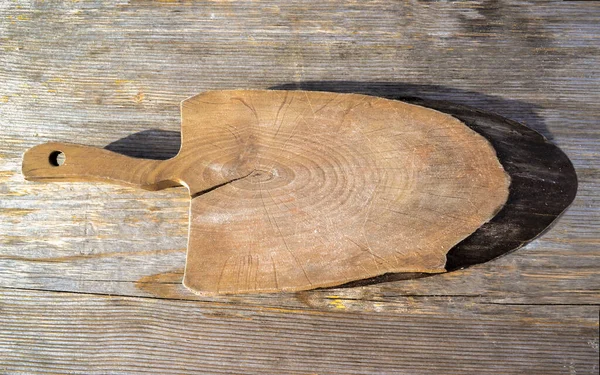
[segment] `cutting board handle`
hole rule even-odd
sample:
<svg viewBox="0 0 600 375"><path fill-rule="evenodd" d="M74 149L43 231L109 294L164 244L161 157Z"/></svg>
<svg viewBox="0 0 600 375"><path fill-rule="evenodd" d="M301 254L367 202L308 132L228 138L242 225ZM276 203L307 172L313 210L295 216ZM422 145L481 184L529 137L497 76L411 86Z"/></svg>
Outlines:
<svg viewBox="0 0 600 375"><path fill-rule="evenodd" d="M52 142L39 145L30 149L24 154L22 171L27 180L40 181L99 181L139 187L149 190L157 190L168 187L181 185L180 181L170 178L166 172L169 168L164 168L166 161L134 158L123 155L104 149L68 143L56 143Z"/></svg>

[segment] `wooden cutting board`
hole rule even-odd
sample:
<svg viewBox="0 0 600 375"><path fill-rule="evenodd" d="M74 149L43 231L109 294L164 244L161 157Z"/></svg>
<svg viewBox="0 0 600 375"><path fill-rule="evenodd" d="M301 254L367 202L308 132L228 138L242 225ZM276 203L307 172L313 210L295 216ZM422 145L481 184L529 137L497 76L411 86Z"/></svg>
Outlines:
<svg viewBox="0 0 600 375"><path fill-rule="evenodd" d="M180 152L172 159L161 161L132 158L106 150L73 144L49 143L34 147L24 154L23 173L27 179L41 181L101 181L137 186L150 190L179 185L187 186L191 195L189 238L184 284L194 292L204 294L294 291L338 285L387 273L445 273L446 252L494 216L507 200L509 179L490 144L481 136L452 116L424 107L366 95L305 91L234 90L205 92L182 102L182 144ZM59 163L59 154L65 157L64 163Z"/></svg>

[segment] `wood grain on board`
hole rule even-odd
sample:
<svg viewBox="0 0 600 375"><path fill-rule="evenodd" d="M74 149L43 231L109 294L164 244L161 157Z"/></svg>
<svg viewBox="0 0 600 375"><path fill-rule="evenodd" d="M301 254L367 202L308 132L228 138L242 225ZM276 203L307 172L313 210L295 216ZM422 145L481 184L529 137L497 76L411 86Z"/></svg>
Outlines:
<svg viewBox="0 0 600 375"><path fill-rule="evenodd" d="M162 2L14 2L0 3L0 264L1 310L0 371L8 373L266 373L489 373L598 374L599 226L598 128L600 19L599 2L319 2ZM151 192L102 184L68 183L47 185L25 182L20 172L21 158L27 148L43 142L77 142L156 160L175 155L179 147L179 101L199 92L218 89L263 88L304 81L353 81L358 93L367 86L396 95L446 100L498 113L538 130L565 151L578 171L579 191L573 205L543 236L508 256L486 264L430 278L343 289L269 295L198 297L181 286L185 256L189 197L183 187Z"/></svg>
<svg viewBox="0 0 600 375"><path fill-rule="evenodd" d="M366 95L304 91L266 90L207 91L182 102L182 146L176 157L162 161L128 157L107 150L68 143L44 143L27 150L23 157L23 175L28 181L81 181L114 183L154 190L181 184L188 189L191 197L189 234L184 285L194 292L204 294L296 291L333 286L390 273L445 273L446 253L494 216L507 201L510 180L490 143L483 137L452 116L420 106ZM63 154L64 161L53 160Z"/></svg>

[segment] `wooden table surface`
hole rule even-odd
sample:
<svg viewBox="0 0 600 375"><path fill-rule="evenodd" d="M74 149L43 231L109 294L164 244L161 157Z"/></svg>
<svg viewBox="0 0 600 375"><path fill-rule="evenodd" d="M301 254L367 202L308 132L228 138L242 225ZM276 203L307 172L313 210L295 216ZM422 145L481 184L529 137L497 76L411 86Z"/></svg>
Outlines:
<svg viewBox="0 0 600 375"><path fill-rule="evenodd" d="M318 1L309 5L300 1L16 1L0 0L0 374L138 374L598 374L600 279L599 141L600 129L600 1L525 2L465 1ZM181 286L185 255L189 198L184 187L154 193L103 184L79 183L26 183L20 172L21 156L28 147L47 141L69 141L110 148L131 155L159 158L171 157L179 147L179 103L186 97L210 89L264 88L310 82L364 92L401 94L449 100L502 114L536 129L562 148L574 162L579 178L578 198L552 229L526 247L493 262L449 274L363 287L286 294L200 298Z"/></svg>

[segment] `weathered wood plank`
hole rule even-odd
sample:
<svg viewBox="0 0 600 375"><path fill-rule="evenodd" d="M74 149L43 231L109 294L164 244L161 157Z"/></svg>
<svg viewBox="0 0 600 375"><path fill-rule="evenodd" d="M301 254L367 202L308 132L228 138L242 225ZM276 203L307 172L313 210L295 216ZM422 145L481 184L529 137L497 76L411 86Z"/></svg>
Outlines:
<svg viewBox="0 0 600 375"><path fill-rule="evenodd" d="M404 305L403 310L393 314L382 312L346 313L338 311L278 309L262 307L248 307L217 303L195 303L149 299L16 291L0 289L0 348L2 368L6 373L50 373L121 374L153 373L162 374L202 373L251 374L273 373L286 374L427 374L433 371L449 374L510 374L517 373L540 374L592 374L597 371L598 329L597 308L581 306L545 306L531 307L440 303L427 306ZM453 316L439 316L440 311Z"/></svg>
<svg viewBox="0 0 600 375"><path fill-rule="evenodd" d="M416 4L395 11L410 14L436 44L408 29L403 38L382 4L361 6L362 17L350 18L349 25L331 28L306 24L312 8L296 28L288 19L304 9L297 3L279 9L281 21L288 20L286 28L268 25L247 32L264 38L256 42L216 26L230 24L249 28L261 15L252 11L243 14L226 4L212 4L213 20L206 9L192 17L188 11L201 8L201 4L159 7L128 4L96 10L75 5L51 10L34 5L29 9L6 5L8 16L3 28L3 66L2 141L3 215L1 265L11 271L1 276L6 286L139 295L135 282L152 275L175 272L183 268L187 215L185 192L180 189L162 193L147 193L105 185L65 184L50 186L24 183L19 171L22 151L45 140L79 141L101 146L138 131L155 128L179 130L178 100L203 89L278 83L293 79L316 79L325 68L328 78L345 79L347 72L329 68L329 63L364 65L360 78L366 81L387 79L389 83L368 84L411 94L458 101L495 111L525 122L549 136L565 149L576 165L581 179L579 198L557 226L543 238L509 258L480 268L453 283L454 276L442 276L430 281L398 284L400 295L416 287L422 294L467 293L463 288L471 285L476 294L513 302L569 301L573 303L595 303L599 287L589 285L599 264L597 227L599 216L595 208L598 172L594 162L599 129L588 126L598 116L596 81L590 78L597 69L597 43L595 5L560 4L558 13L551 13L549 4L530 8L484 4L454 9L447 4ZM313 66L298 78L285 73L298 56L282 53L288 60L272 59L273 44L289 43L301 34L302 53L313 58L302 62ZM262 84L253 83L251 74L232 82L238 59L230 47L219 49L215 46L224 37L250 57L247 66L270 66L261 72ZM350 49L360 54L343 59L310 46L335 43L327 30L339 39L351 31L359 32ZM502 20L499 30L474 37L468 35L470 22L461 23L465 15ZM384 54L363 59L376 40L383 50L399 52L402 43L419 42L420 48L401 58L400 63ZM170 154L177 148L177 135L155 133L153 153L146 156ZM151 29L153 39L137 35L142 21L157 16L166 11L172 19L160 29ZM428 78L412 69L422 56L423 48L438 56ZM457 23L424 25L434 8L450 14ZM159 56L173 56L160 70L148 71L139 66L146 59ZM314 22L340 19L332 5L324 5ZM100 20L95 33L76 34L73 26L93 20ZM449 69L456 61L485 58L489 69L462 64L461 69ZM213 43L199 61L190 61L191 50ZM215 68L229 70L216 85L211 80ZM384 60L391 71L382 76L374 67ZM521 19L530 23L530 29L509 28ZM498 52L494 42L501 37L510 43ZM565 270L560 277L547 269L558 264ZM543 65L544 79L530 80ZM125 144L121 149L135 152L139 144ZM182 27L191 17L199 21L191 28ZM378 25L371 22L380 11L384 18ZM444 26L448 37L434 39ZM505 54L513 55L512 66L506 65ZM44 21L42 29L32 27L35 20ZM537 286L514 290L514 284ZM134 49L127 52L121 48L125 42ZM49 39L52 33L62 35L61 40ZM410 82L418 80L424 83L394 83L400 79ZM590 32L574 33L577 26ZM97 44L104 45L101 53L96 53ZM281 33L279 39L271 36L275 30ZM209 51L223 57L218 62ZM513 82L499 78L513 75ZM178 54L169 53L176 43ZM134 18L132 8L141 14ZM137 92L143 88L144 100Z"/></svg>
<svg viewBox="0 0 600 375"><path fill-rule="evenodd" d="M11 324L0 325L1 369L12 372L130 373L155 366L155 372L194 370L204 366L204 372L371 373L536 373L597 373L597 325L600 255L600 173L598 165L600 134L600 2L592 2L330 2L275 2L266 1L130 2L0 2L0 285L2 290L0 319ZM493 262L447 275L357 288L268 296L231 297L178 302L154 299L198 299L180 285L185 256L188 199L184 188L152 193L100 184L26 184L20 173L21 155L29 146L48 141L74 141L100 147L145 130L141 140L154 145L151 153L140 154L140 139L112 144L115 149L147 157L171 156L178 149L179 101L207 89L263 88L304 81L359 81L378 90L457 102L490 111L527 124L553 140L569 155L577 170L580 188L575 202L552 229L525 248ZM25 288L153 298L112 297L33 292ZM420 353L407 343L422 336ZM453 337L458 346L437 349ZM344 314L312 312L344 309ZM233 336L241 326L243 334L237 342ZM186 324L191 324L194 333L186 337ZM477 357L487 366L472 367ZM343 340L356 341L357 352ZM73 345L86 349L85 359ZM169 354L165 363L156 350ZM466 359L459 346L470 349ZM204 321L200 314L214 314Z"/></svg>

